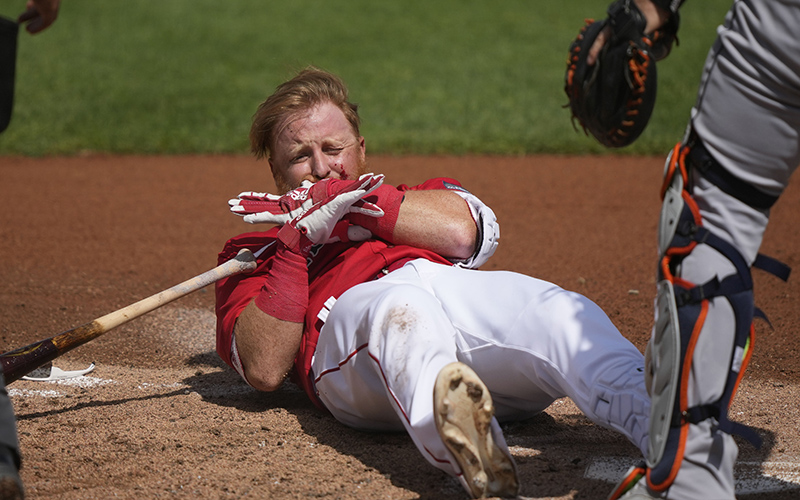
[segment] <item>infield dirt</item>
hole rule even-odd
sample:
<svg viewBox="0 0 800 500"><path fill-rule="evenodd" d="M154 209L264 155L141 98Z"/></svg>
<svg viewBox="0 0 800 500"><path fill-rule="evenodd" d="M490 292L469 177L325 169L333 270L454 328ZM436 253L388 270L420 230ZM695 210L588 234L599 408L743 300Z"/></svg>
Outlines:
<svg viewBox="0 0 800 500"><path fill-rule="evenodd" d="M261 498L414 499L467 498L456 481L428 465L405 434L365 433L349 429L317 410L297 388L289 384L275 393L257 393L242 382L214 354L213 290L209 287L116 329L56 360L57 366L69 371L97 363L93 373L68 385L20 380L9 385L17 416L24 463L22 474L29 498ZM215 267L217 254L228 237L254 228L228 212L226 201L243 190L271 191L274 187L266 165L239 156L127 157L89 155L69 158L0 158L0 318L0 347L4 352L77 326ZM501 224L501 245L485 269L507 269L535 276L585 294L600 305L628 339L643 351L651 326L662 157L371 157L371 170L387 173L387 182L413 184L435 176L453 177L495 209ZM739 460L774 491L751 494L743 489L742 498L780 500L799 497L800 483L800 442L797 434L800 361L797 330L800 323L800 279L781 280L754 271L756 303L768 314L774 328L757 321L755 355L731 413L735 419L755 427L766 443L759 451L742 442ZM525 498L602 499L613 485L586 473L609 456L633 465L639 452L616 433L592 425L569 400L560 400L543 414L503 427L520 471ZM800 187L794 182L773 210L762 251L796 268L800 263ZM789 471L779 479L765 479L778 466Z"/></svg>

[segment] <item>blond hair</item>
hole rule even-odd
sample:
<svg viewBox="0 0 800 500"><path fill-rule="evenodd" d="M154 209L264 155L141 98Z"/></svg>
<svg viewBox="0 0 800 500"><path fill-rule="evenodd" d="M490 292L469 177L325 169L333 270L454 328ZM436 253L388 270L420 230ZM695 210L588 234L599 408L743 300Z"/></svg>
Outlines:
<svg viewBox="0 0 800 500"><path fill-rule="evenodd" d="M330 102L339 108L351 125L356 136L359 137L360 118L357 111L358 105L348 102L348 89L340 78L333 74L315 67L311 66L303 70L290 80L278 86L275 92L260 104L254 116L250 132L251 152L259 159L269 156L274 147L275 141L287 119L324 102Z"/></svg>

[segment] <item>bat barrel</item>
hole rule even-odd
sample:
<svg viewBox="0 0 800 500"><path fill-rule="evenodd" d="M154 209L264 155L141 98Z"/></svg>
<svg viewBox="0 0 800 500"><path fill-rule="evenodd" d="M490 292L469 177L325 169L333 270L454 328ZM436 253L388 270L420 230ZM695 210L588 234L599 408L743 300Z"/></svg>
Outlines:
<svg viewBox="0 0 800 500"><path fill-rule="evenodd" d="M50 338L22 348L3 354L0 358L0 363L2 366L3 376L6 384L16 381L34 370L50 362L62 354Z"/></svg>
<svg viewBox="0 0 800 500"><path fill-rule="evenodd" d="M101 317L91 322L29 345L0 355L0 364L6 384L16 380L78 346L82 345L116 327L219 280L233 275L255 271L257 264L251 251L244 249L234 258L204 273L140 301Z"/></svg>

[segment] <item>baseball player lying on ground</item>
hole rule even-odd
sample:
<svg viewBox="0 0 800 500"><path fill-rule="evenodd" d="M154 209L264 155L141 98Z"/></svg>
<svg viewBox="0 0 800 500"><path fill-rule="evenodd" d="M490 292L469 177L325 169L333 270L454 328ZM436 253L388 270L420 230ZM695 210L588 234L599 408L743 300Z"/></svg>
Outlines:
<svg viewBox="0 0 800 500"><path fill-rule="evenodd" d="M364 138L360 136L357 107L348 102L346 86L335 76L311 67L282 85L257 109L251 131L252 152L259 158L267 157L281 195L247 192L228 203L248 222L279 224L268 231L242 234L228 241L218 259L229 260L243 247L256 252L259 266L255 273L228 278L217 283L217 351L251 386L264 391L278 390L288 373L316 404L346 425L365 430L406 430L426 460L457 478L472 496L516 497L520 487L515 466L497 421L531 418L561 397L570 397L593 422L619 431L644 452L647 440L649 401L644 385L642 354L620 334L601 309L587 298L525 275L502 271L476 271L495 251L499 234L494 212L452 179L435 178L415 187L386 185L382 175L367 174Z"/></svg>

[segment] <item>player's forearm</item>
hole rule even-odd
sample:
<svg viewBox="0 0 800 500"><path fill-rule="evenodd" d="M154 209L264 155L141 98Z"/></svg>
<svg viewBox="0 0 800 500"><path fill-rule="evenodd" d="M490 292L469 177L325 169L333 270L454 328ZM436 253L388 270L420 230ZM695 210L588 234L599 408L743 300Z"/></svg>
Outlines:
<svg viewBox="0 0 800 500"><path fill-rule="evenodd" d="M281 387L284 379L291 369L300 346L304 324L280 320L267 314L251 303L241 314L237 320L234 332L237 350L241 359L247 380L254 388L264 391L274 391Z"/></svg>
<svg viewBox="0 0 800 500"><path fill-rule="evenodd" d="M477 227L468 207L462 198L453 192L445 190L426 190L424 191L407 191L400 210L393 236L393 243L410 245L433 251L445 257L455 259L467 259L474 254L477 242Z"/></svg>
<svg viewBox="0 0 800 500"><path fill-rule="evenodd" d="M287 245L287 241L298 232L291 224L283 227L278 234L276 253L261 290L238 318L234 331L237 350L243 366L245 377L249 383L259 390L270 391L278 389L291 368L300 346L308 300L308 273L305 253Z"/></svg>

